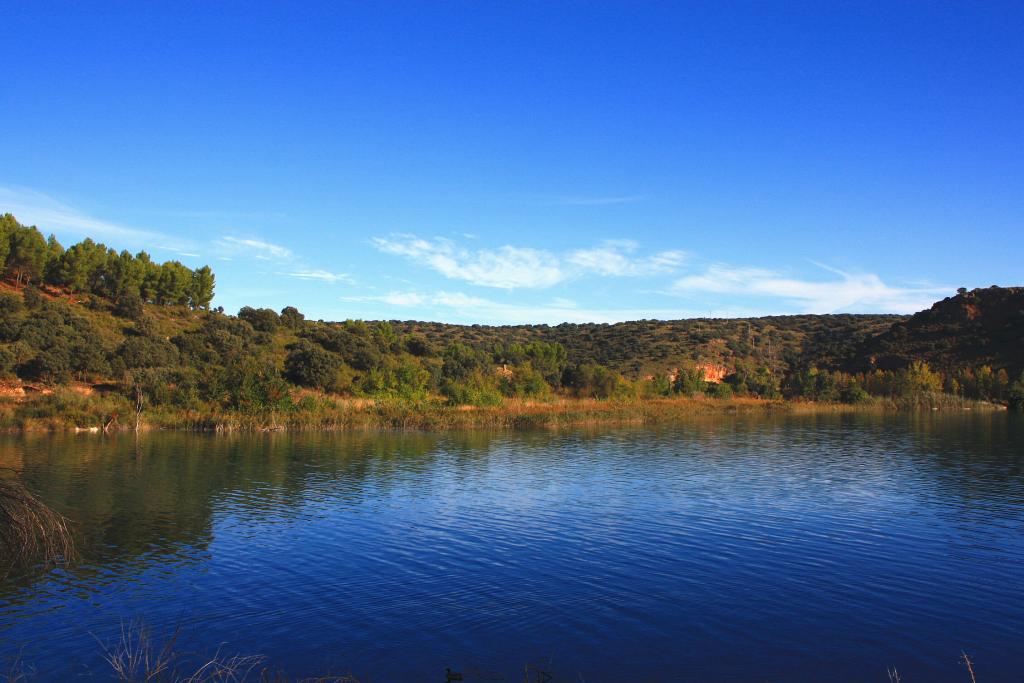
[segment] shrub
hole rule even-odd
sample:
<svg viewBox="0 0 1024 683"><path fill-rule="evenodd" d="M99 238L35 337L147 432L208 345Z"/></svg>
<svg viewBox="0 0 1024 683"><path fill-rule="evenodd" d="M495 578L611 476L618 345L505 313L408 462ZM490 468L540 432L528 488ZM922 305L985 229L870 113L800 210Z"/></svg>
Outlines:
<svg viewBox="0 0 1024 683"><path fill-rule="evenodd" d="M405 336L404 341L405 350L411 355L419 357L426 357L436 355L436 351L426 336L420 333L413 333Z"/></svg>
<svg viewBox="0 0 1024 683"><path fill-rule="evenodd" d="M169 342L158 338L146 336L129 336L122 343L115 352L116 357L121 360L126 368L144 368L173 366L179 363L179 352L177 347Z"/></svg>
<svg viewBox="0 0 1024 683"><path fill-rule="evenodd" d="M27 378L51 381L65 381L72 371L72 363L70 350L66 344L53 346L38 353L30 360L18 368L18 374Z"/></svg>
<svg viewBox="0 0 1024 683"><path fill-rule="evenodd" d="M33 286L26 286L23 292L23 299L25 308L32 310L37 310L43 307L47 301L38 288Z"/></svg>
<svg viewBox="0 0 1024 683"><path fill-rule="evenodd" d="M563 374L562 382L564 386L570 388L577 397L596 398L608 398L615 394L619 385L619 376L604 366L592 363L585 363L567 369Z"/></svg>
<svg viewBox="0 0 1024 683"><path fill-rule="evenodd" d="M119 317L130 320L137 321L142 319L144 312L143 300L137 292L130 291L119 296L114 306L113 313Z"/></svg>
<svg viewBox="0 0 1024 683"><path fill-rule="evenodd" d="M278 329L280 321L278 314L270 308L260 308L258 309L247 306L239 310L238 318L251 324L254 329L261 332L272 333Z"/></svg>
<svg viewBox="0 0 1024 683"><path fill-rule="evenodd" d="M301 329L304 323L305 317L298 309L292 306L286 306L281 310L279 318L281 325L289 329L296 330Z"/></svg>
<svg viewBox="0 0 1024 683"><path fill-rule="evenodd" d="M706 385L703 372L699 369L692 366L680 368L673 386L674 391L689 397L704 393L706 389Z"/></svg>
<svg viewBox="0 0 1024 683"><path fill-rule="evenodd" d="M1024 409L1024 372L1022 372L1020 376L1010 387L1008 393L1008 403L1010 407L1019 410Z"/></svg>
<svg viewBox="0 0 1024 683"><path fill-rule="evenodd" d="M4 344L0 346L0 376L4 377L8 377L14 374L14 371L19 361L14 346L10 344Z"/></svg>
<svg viewBox="0 0 1024 683"><path fill-rule="evenodd" d="M525 397L534 397L548 395L550 388L542 374L535 369L528 360L511 370L511 375L502 376L499 383L500 392L506 396Z"/></svg>
<svg viewBox="0 0 1024 683"><path fill-rule="evenodd" d="M0 317L5 317L21 313L24 307L24 296L20 297L14 294L4 292L0 294Z"/></svg>
<svg viewBox="0 0 1024 683"><path fill-rule="evenodd" d="M496 388L480 384L449 382L442 387L442 392L450 405L468 405L480 407L496 406L502 403L502 395Z"/></svg>
<svg viewBox="0 0 1024 683"><path fill-rule="evenodd" d="M306 342L300 342L289 346L290 351L285 361L285 376L295 384L325 390L330 390L335 387L341 362L337 356L316 345Z"/></svg>
<svg viewBox="0 0 1024 683"><path fill-rule="evenodd" d="M442 377L457 382L465 380L475 373L483 371L489 364L485 356L478 350L460 343L453 343L446 348L443 355Z"/></svg>
<svg viewBox="0 0 1024 683"><path fill-rule="evenodd" d="M731 399L733 396L733 390L731 386L724 382L719 383L711 383L708 385L707 392L708 396L717 399Z"/></svg>
<svg viewBox="0 0 1024 683"><path fill-rule="evenodd" d="M850 384L840 390L840 399L843 403L854 404L868 402L871 398L867 391L857 384Z"/></svg>

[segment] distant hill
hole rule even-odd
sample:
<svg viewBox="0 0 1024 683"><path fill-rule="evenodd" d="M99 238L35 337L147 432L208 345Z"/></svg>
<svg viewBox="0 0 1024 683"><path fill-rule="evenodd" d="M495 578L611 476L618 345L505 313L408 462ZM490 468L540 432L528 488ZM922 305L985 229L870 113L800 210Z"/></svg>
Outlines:
<svg viewBox="0 0 1024 683"><path fill-rule="evenodd" d="M996 369L1005 369L1014 377L1024 370L1024 287L993 287L970 290L962 289L954 296L941 300L928 309L896 323L885 332L865 338L844 365L850 371L864 371L876 368L886 370L900 369L915 360L923 360L936 369L947 370L967 366L989 365Z"/></svg>
<svg viewBox="0 0 1024 683"><path fill-rule="evenodd" d="M1024 404L1024 287L964 290L915 315L797 315L731 319L643 320L611 324L487 326L411 321L312 321L291 305L279 311L245 306L234 316L210 307L216 280L209 266L192 270L177 262L156 263L144 251L134 255L86 239L65 249L58 241L6 214L0 215L0 394L18 403L22 397L72 383L120 395L88 404L93 413L125 414L142 401L176 411L182 420L195 413L265 415L295 411L298 401L315 413L317 402L299 390L334 396L385 397L419 401L440 397L455 405L495 406L505 398L648 398L674 395L857 402L876 399L912 401L942 393L960 399ZM24 406L0 409L0 426L68 412L59 397L37 415Z"/></svg>
<svg viewBox="0 0 1024 683"><path fill-rule="evenodd" d="M536 341L561 343L566 349L570 359L600 363L632 379L664 372L685 362L714 362L730 367L743 360L780 371L810 365L831 369L844 365L865 340L884 333L897 323L906 321L908 316L892 315L815 314L728 319L646 320L609 324L518 325L514 326L461 325L412 321L390 321L400 333L421 333L440 349L453 342L488 348L513 343L524 344Z"/></svg>

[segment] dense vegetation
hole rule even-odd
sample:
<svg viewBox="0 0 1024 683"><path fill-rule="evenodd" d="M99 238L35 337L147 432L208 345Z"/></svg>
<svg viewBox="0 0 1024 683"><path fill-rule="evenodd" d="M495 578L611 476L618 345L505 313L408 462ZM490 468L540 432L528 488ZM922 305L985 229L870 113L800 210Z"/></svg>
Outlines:
<svg viewBox="0 0 1024 683"><path fill-rule="evenodd" d="M115 302L120 313L141 315L141 305L145 302L161 305L187 305L193 308L208 308L213 296L215 283L213 271L207 266L192 270L176 261L156 264L144 250L134 255L126 251L118 252L88 238L65 249L52 234L47 240L35 226L22 226L11 213L0 215L0 261L4 275L18 286L45 285L61 288L70 293L100 296Z"/></svg>
<svg viewBox="0 0 1024 683"><path fill-rule="evenodd" d="M112 415L156 410L173 411L190 425L215 425L224 414L250 417L248 424L277 424L278 418L329 411L343 397L369 397L382 406L389 400L422 407L441 405L497 406L507 399L649 399L677 396L723 398L792 399L854 403L877 401L934 404L938 395L1024 404L1024 365L1021 361L1024 289L965 291L914 317L868 315L784 316L729 320L639 321L612 325L509 326L460 326L418 322L310 321L294 306L279 311L244 306L235 317L210 308L215 279L208 266L192 271L176 261L156 264L144 253L117 252L87 239L66 249L6 214L0 222L0 247L6 280L0 293L0 373L19 406L3 414L8 426L57 413L77 423L107 422ZM88 398L46 388L58 385L77 386ZM39 391L42 400L26 402L20 392ZM999 316L989 315L989 299L998 299ZM951 318L946 309L968 312Z"/></svg>
<svg viewBox="0 0 1024 683"><path fill-rule="evenodd" d="M1013 377L1024 371L1024 287L992 287L969 291L962 288L955 295L935 303L930 309L923 311L875 336L864 339L846 365L848 369L861 370L877 368L894 369L905 367L916 360L921 360L948 373L967 367L989 366L997 370L1006 370Z"/></svg>
<svg viewBox="0 0 1024 683"><path fill-rule="evenodd" d="M735 319L642 320L612 324L583 324L496 326L475 325L465 326L409 321L392 323L402 333L420 332L438 347L454 342L487 348L514 343L525 344L535 341L555 342L565 347L570 357L589 359L631 379L664 372L680 362L713 362L731 366L738 361L747 361L770 368L778 373L806 361L833 370L855 350L860 342L889 329L894 323L908 320L905 315L798 315Z"/></svg>

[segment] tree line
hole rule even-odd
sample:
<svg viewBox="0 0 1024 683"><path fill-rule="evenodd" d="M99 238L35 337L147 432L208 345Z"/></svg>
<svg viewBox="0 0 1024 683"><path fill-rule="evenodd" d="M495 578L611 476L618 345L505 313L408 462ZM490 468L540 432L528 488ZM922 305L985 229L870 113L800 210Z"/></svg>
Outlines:
<svg viewBox="0 0 1024 683"><path fill-rule="evenodd" d="M680 396L741 397L857 403L884 398L895 399L943 394L1018 404L1024 402L1024 376L1013 382L1006 371L983 366L939 373L920 361L900 370L853 374L808 367L780 373L752 361L738 362L720 382L706 382L702 365L686 362L674 371L632 380L588 358L572 358L563 345L551 342L493 344L490 348L453 342L441 347L419 333L399 333L391 323L349 320L339 323L307 320L294 306L278 311L245 307L235 317L219 311L196 311L182 325L184 314L158 307L121 319L119 341L108 327L119 307L112 302L99 302L83 310L60 299L52 300L28 286L21 295L0 294L0 374L50 382L118 380L126 394L139 391L149 404L208 413L227 409L252 414L313 408L326 394L419 400L439 396L454 405L495 405L511 397L541 399L559 396L600 399L624 399Z"/></svg>
<svg viewBox="0 0 1024 683"><path fill-rule="evenodd" d="M710 338L701 343L714 361L730 366L722 381L707 382L701 365L694 357L667 356L658 360L661 370L632 378L605 363L583 345L526 337L501 339L498 327L474 339L477 327L458 328L466 335L446 338L436 334L436 326L425 325L426 333L407 323L309 320L294 306L281 309L243 307L235 317L210 308L215 278L208 267L191 270L176 261L157 264L144 253L118 252L88 239L66 248L6 214L0 218L0 250L5 276L23 291L0 293L0 376L52 382L116 382L127 397L144 397L148 404L201 412L232 410L253 414L309 408L329 395L364 396L415 401L439 398L456 405L495 405L508 398L545 399L558 396L599 399L625 399L679 396L743 397L856 403L880 399L903 399L940 394L1017 404L1024 403L1024 380L988 365L937 370L918 360L898 369L851 373L816 366L817 352L800 357L796 341L774 342L792 332L778 326L740 324L734 340ZM84 306L48 295L39 287L84 295ZM679 331L680 335L709 335L724 329L723 324ZM850 316L836 321L845 329L863 330L864 320ZM833 343L823 330L813 336L823 348ZM658 332L652 321L642 321L634 325Z"/></svg>
<svg viewBox="0 0 1024 683"><path fill-rule="evenodd" d="M34 226L25 226L19 223L11 213L0 215L0 262L4 276L11 279L18 286L44 284L62 288L72 293L89 294L105 297L127 308L137 309L141 303L188 306L194 309L208 309L214 295L215 277L209 265L193 270L176 261L156 262L144 251L132 254L126 250L118 251L88 238L65 249L52 234L47 238Z"/></svg>

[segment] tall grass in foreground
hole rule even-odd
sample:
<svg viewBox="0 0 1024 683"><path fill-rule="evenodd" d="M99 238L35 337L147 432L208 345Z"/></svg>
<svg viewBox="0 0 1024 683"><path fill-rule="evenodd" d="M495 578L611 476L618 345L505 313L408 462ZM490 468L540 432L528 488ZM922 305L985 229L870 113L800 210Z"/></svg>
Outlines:
<svg viewBox="0 0 1024 683"><path fill-rule="evenodd" d="M111 679L123 683L359 683L359 679L350 674L297 678L289 677L285 672L265 666L266 658L260 655L226 655L219 649L211 656L200 656L177 649L181 629L176 630L163 642L158 641L143 621L123 622L118 639L109 645L100 643L104 659L110 667ZM0 673L0 683L28 683L36 679L34 670L26 666L19 658ZM581 673L564 677L527 665L524 669L524 683L539 681L553 683L586 680ZM965 683L977 683L972 660L965 652L961 652L960 662L966 669ZM429 680L459 681L464 679L463 674L448 668ZM914 683L903 679L895 667L887 667L886 672L889 683ZM619 680L642 681L634 678L613 679ZM489 677L484 680L504 680ZM698 683L701 679L686 679Z"/></svg>
<svg viewBox="0 0 1024 683"><path fill-rule="evenodd" d="M284 673L265 666L265 657L258 655L225 655L219 650L209 657L195 657L176 648L181 630L175 630L163 643L157 642L145 622L138 621L122 624L119 640L108 646L102 644L104 660L109 664L115 680L124 683L287 683L359 683L351 674L297 679L290 679Z"/></svg>
<svg viewBox="0 0 1024 683"><path fill-rule="evenodd" d="M19 567L26 567L35 564L61 563L70 561L74 555L75 549L69 521L37 499L17 481L0 478L0 578Z"/></svg>
<svg viewBox="0 0 1024 683"><path fill-rule="evenodd" d="M731 398L691 397L632 397L604 399L552 397L535 399L505 398L500 403L483 405L451 405L442 396L353 398L307 392L298 401L276 410L239 410L197 401L189 408L171 405L152 405L139 415L142 429L170 429L219 432L287 430L381 430L522 429L571 427L604 424L657 424L683 420L691 416L713 414L881 412L948 411L978 411L1005 410L1003 406L942 393L923 393L897 398L880 398L854 404L736 397ZM0 431L123 431L135 428L135 408L125 397L115 394L83 395L66 388L59 388L48 394L13 401L0 399Z"/></svg>

